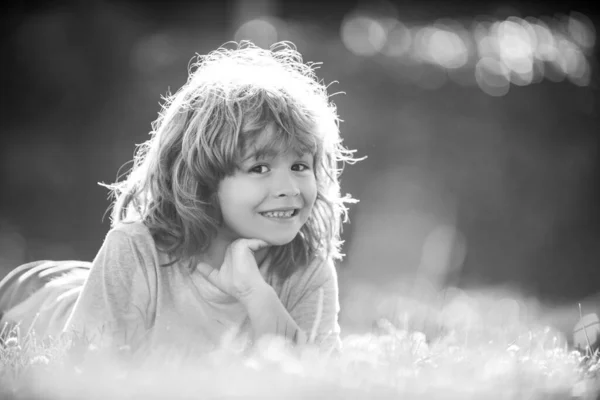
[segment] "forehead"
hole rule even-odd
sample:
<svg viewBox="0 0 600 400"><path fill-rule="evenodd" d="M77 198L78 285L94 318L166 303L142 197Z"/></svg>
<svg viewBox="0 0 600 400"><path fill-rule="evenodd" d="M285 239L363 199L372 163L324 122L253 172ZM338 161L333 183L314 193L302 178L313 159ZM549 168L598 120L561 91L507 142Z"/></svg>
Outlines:
<svg viewBox="0 0 600 400"><path fill-rule="evenodd" d="M307 155L313 155L314 151L308 143L304 143L298 138L290 134L283 133L272 124L268 124L263 130L252 132L242 134L240 150L240 155L242 160L268 158L274 157L280 154L293 154L299 157Z"/></svg>

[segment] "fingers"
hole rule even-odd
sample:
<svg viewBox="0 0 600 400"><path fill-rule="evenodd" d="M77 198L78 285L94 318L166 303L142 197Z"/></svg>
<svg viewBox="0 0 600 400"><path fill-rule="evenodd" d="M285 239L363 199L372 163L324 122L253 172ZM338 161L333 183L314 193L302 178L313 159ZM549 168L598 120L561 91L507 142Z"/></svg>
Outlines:
<svg viewBox="0 0 600 400"><path fill-rule="evenodd" d="M197 264L196 269L199 272L209 281L214 283L212 279L215 269L206 263L201 262Z"/></svg>
<svg viewBox="0 0 600 400"><path fill-rule="evenodd" d="M240 239L239 238L238 243L245 245L248 249L254 252L269 246L269 245L266 241L259 239Z"/></svg>

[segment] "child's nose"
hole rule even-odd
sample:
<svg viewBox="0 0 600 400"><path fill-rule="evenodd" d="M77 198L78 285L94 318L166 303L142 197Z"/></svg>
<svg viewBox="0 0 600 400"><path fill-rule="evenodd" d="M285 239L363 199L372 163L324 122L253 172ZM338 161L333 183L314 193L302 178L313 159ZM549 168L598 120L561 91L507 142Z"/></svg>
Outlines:
<svg viewBox="0 0 600 400"><path fill-rule="evenodd" d="M296 196L300 194L300 189L294 177L290 173L285 172L278 174L275 178L274 187L274 191L275 197Z"/></svg>

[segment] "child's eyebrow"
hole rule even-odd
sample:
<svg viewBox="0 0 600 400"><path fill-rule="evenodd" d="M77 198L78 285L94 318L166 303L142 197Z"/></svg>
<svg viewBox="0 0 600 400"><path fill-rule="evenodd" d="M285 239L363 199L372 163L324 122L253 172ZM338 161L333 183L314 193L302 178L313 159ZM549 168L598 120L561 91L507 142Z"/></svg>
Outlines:
<svg viewBox="0 0 600 400"><path fill-rule="evenodd" d="M257 160L261 160L270 158L274 158L279 152L277 150L268 148L262 148L249 153L242 158L242 162L246 162L252 159ZM303 151L299 149L294 149L293 152L298 158L302 158L308 156L312 156L314 155L310 152Z"/></svg>
<svg viewBox="0 0 600 400"><path fill-rule="evenodd" d="M264 149L260 149L253 151L249 152L242 158L242 162L244 162L248 161L252 159L257 160L274 157L276 153L276 151L263 148Z"/></svg>

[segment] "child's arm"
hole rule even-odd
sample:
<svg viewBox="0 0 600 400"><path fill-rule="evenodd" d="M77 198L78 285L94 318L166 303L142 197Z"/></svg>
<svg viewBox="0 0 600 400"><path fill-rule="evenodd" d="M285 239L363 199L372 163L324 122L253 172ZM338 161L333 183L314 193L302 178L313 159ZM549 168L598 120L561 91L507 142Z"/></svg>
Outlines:
<svg viewBox="0 0 600 400"><path fill-rule="evenodd" d="M136 247L133 238L124 232L112 230L107 236L100 250L95 258L88 278L70 316L65 325L65 331L83 334L95 344L102 346L118 346L126 344L133 345L140 339L147 329L147 312L150 302L150 294L147 271L144 267L142 256Z"/></svg>
<svg viewBox="0 0 600 400"><path fill-rule="evenodd" d="M321 259L310 267L299 282L294 282L295 286L302 288L302 292L297 302L290 310L290 316L298 323L299 327L307 333L309 342L318 344L324 350L341 349L340 332L338 316L340 310L339 299L338 278L333 260L329 259L325 260Z"/></svg>
<svg viewBox="0 0 600 400"><path fill-rule="evenodd" d="M341 349L341 344L339 336L340 332L338 321L339 305L337 275L332 260L313 265L307 269L300 279L290 282L294 288L298 290L298 301L287 311L270 285L241 301L246 305L256 338L266 334L275 334L284 336L295 343L302 344L309 342L314 343L326 350L331 349Z"/></svg>
<svg viewBox="0 0 600 400"><path fill-rule="evenodd" d="M306 333L300 329L300 328L285 308L274 290L271 286L265 285L262 289L252 293L245 297L240 299L241 303L246 307L253 330L255 341L265 335L275 335L282 336L289 340L295 344L306 344L308 338Z"/></svg>
<svg viewBox="0 0 600 400"><path fill-rule="evenodd" d="M196 268L212 283L223 291L237 298L246 308L253 328L255 341L266 334L283 336L298 344L304 344L310 341L329 348L340 348L337 316L339 311L337 277L333 261L315 260L303 273L292 277L288 283L294 293L289 297L297 299L288 311L272 287L264 281L257 266L252 252L264 247L266 242L256 239L238 239L229 246L222 266L218 270L205 263L199 263Z"/></svg>
<svg viewBox="0 0 600 400"><path fill-rule="evenodd" d="M253 252L265 247L266 242L256 239L239 239L229 245L222 265L218 270L205 263L199 263L195 268L212 283L223 291L233 296L244 305L248 313L253 330L255 341L267 334L283 336L291 340L295 343L306 343L306 335L301 330L285 308L272 287L266 283L259 270L254 257Z"/></svg>

